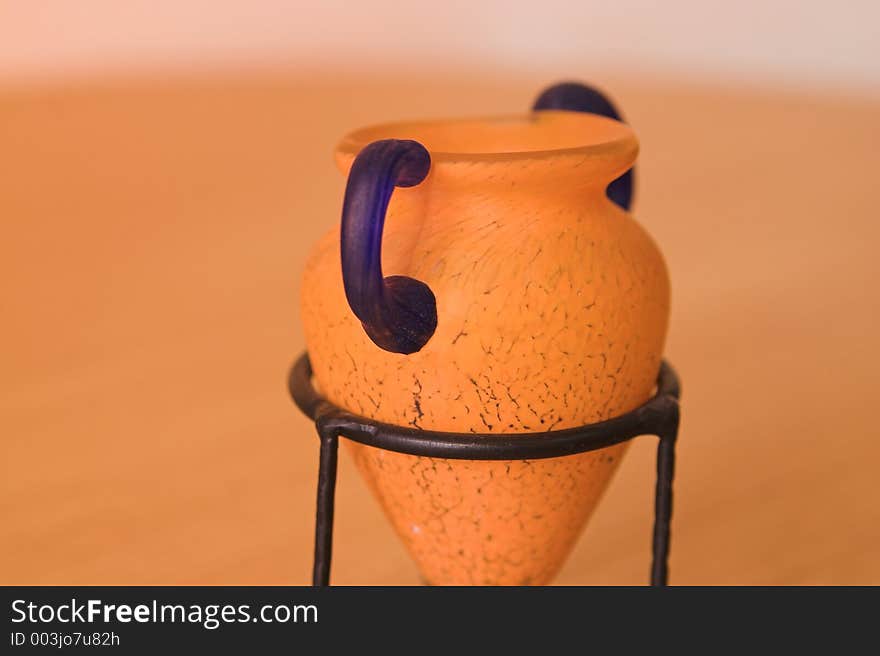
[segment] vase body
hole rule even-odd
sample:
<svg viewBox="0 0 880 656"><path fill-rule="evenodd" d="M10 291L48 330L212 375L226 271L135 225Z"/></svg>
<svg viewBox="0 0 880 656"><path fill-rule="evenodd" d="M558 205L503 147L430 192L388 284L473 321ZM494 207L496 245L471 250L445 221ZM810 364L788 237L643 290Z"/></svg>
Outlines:
<svg viewBox="0 0 880 656"><path fill-rule="evenodd" d="M609 119L575 112L545 111L516 117L378 126L353 133L337 147L337 165L347 174L357 153L376 139L416 139L431 153L431 171L419 185L395 190L387 208L381 258L385 274L406 275L428 284L436 299L436 331L419 351L403 355L378 348L347 304L342 278L339 227L324 235L309 257L302 285L302 311L307 345L318 389L334 404L372 419L418 429L484 433L526 433L571 428L625 414L650 398L659 369L669 313L669 283L662 256L650 237L632 217L605 197L606 185L633 165L639 146L630 128ZM346 442L359 469L429 584L546 584L566 558L625 452L625 444L568 457L525 461L468 461L416 457Z"/></svg>

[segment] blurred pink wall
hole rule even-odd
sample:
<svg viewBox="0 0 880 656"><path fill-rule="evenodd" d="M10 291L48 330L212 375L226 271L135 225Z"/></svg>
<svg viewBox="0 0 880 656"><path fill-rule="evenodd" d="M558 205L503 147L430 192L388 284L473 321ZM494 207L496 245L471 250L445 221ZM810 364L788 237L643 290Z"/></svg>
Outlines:
<svg viewBox="0 0 880 656"><path fill-rule="evenodd" d="M401 2L396 0L303 2L292 0L185 0L181 1L109 0L0 0L0 79L103 74L136 70L156 72L250 66L289 65L312 68L407 68L478 69L507 72L525 69L557 73L589 66L799 84L834 84L874 89L880 88L880 2L869 0L838 2L782 0L747 1L657 0L543 0L529 3L489 1Z"/></svg>

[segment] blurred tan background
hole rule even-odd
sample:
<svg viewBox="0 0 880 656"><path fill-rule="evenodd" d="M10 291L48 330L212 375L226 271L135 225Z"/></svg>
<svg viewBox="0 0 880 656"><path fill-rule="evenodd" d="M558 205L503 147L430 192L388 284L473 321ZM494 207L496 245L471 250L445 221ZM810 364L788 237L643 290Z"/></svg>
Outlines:
<svg viewBox="0 0 880 656"><path fill-rule="evenodd" d="M668 353L684 380L684 414L676 488L671 581L680 584L880 583L880 444L874 419L880 350L876 211L880 152L880 48L872 34L880 12L875 2L649 3L545 3L528 11L500 3L313 5L295 2L35 3L0 1L0 371L0 583L308 583L311 561L317 438L285 394L286 367L303 348L297 301L298 281L309 245L338 220L343 182L329 156L340 135L377 120L524 111L541 88L564 77L597 83L611 93L641 138L636 213L668 257L674 293ZM655 441L646 437L634 445L557 582L641 584L647 580ZM418 574L343 451L340 466L333 582L341 584L418 584Z"/></svg>

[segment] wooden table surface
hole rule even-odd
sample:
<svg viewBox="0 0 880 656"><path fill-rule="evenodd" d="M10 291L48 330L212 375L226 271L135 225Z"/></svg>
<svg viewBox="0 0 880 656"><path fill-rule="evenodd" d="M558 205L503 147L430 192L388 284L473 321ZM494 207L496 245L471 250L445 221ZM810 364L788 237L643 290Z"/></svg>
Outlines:
<svg viewBox="0 0 880 656"><path fill-rule="evenodd" d="M526 108L543 80L313 78L279 73L223 79L134 80L0 91L0 275L2 279L0 413L0 583L181 584L306 584L310 573L318 440L286 396L285 371L304 346L298 312L298 281L309 245L338 219L343 181L332 165L331 150L343 132L366 123L397 118L511 112ZM880 162L880 100L609 78L605 80L642 138L637 214L662 247L672 272L674 303L668 353L684 379L683 423L676 485L671 581L680 584L880 583L880 433L876 421L880 309L877 216ZM564 584L640 584L647 580L655 442L646 438L635 443L557 582ZM334 583L418 584L419 576L345 453L340 462Z"/></svg>

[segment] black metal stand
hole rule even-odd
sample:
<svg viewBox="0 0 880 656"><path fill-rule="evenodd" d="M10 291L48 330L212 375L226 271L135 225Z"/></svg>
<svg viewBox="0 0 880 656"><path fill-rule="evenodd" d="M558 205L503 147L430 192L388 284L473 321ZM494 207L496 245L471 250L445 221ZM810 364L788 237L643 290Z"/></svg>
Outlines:
<svg viewBox="0 0 880 656"><path fill-rule="evenodd" d="M308 356L305 352L292 367L288 383L291 395L299 408L314 421L321 441L317 505L313 586L329 586L338 446L340 436L374 447L416 456L470 460L508 460L562 457L599 449L626 441L641 435L653 435L659 438L655 495L655 513L652 548L651 586L667 585L675 448L679 424L680 383L677 374L665 360L661 365L655 396L639 408L619 417L576 428L541 433L505 434L479 434L424 431L377 422L348 412L332 404L318 394L311 382L312 371Z"/></svg>

